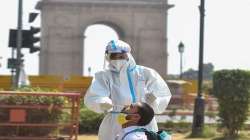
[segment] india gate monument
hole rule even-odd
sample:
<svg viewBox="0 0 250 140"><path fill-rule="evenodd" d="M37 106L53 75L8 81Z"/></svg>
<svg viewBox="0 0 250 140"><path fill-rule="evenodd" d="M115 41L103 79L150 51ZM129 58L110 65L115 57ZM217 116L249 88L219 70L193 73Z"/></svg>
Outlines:
<svg viewBox="0 0 250 140"><path fill-rule="evenodd" d="M84 53L84 31L90 26L96 24L102 24L110 27L116 31L120 39L129 43L133 49L132 54L134 57L137 64L147 66L155 69L164 77L167 73L167 13L169 8L171 7L166 0L41 0L35 7L41 11L41 48L39 62L39 74L58 75L82 75L83 71Z"/></svg>

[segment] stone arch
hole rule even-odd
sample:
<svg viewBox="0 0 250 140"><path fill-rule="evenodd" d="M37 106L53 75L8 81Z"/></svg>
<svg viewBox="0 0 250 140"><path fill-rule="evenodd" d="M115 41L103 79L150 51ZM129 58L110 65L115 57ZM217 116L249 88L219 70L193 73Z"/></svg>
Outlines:
<svg viewBox="0 0 250 140"><path fill-rule="evenodd" d="M156 69L161 75L165 76L167 72L167 35L166 37L167 10L169 7L166 0L86 0L43 0L37 4L37 8L41 10L41 29L42 36L39 69L39 74L57 74L66 76L69 75L82 75L83 56L82 51L83 42L82 40L83 36L82 34L89 25L97 24L103 24L109 26L117 31L121 39L127 42L131 45L133 51L132 54L137 62L139 64Z"/></svg>
<svg viewBox="0 0 250 140"><path fill-rule="evenodd" d="M117 24L113 22L109 21L98 21L96 22L95 22L91 25L98 24L102 24L110 27L116 31L120 39L124 39L126 35L125 31L121 28L122 27Z"/></svg>

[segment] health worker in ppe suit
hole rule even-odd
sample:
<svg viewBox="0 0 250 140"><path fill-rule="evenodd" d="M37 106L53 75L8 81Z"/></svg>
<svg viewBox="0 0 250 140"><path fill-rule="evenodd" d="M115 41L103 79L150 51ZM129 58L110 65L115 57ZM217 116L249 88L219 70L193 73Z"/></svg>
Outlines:
<svg viewBox="0 0 250 140"><path fill-rule="evenodd" d="M109 63L108 68L96 73L93 80L91 85L88 90L84 98L84 103L89 109L98 113L106 113L106 114L99 128L98 136L100 140L114 140L116 136L122 129L121 124L118 123L117 118L120 115L117 112L121 111L124 107L138 102L144 102L150 105L153 109L155 113L160 113L164 112L170 100L171 96L170 90L165 82L158 73L154 70L150 68L142 66L136 64L130 52L131 50L130 46L126 42L119 40L111 40L106 47L106 59ZM149 124L145 126L146 129L154 131L158 131L158 127L155 117Z"/></svg>

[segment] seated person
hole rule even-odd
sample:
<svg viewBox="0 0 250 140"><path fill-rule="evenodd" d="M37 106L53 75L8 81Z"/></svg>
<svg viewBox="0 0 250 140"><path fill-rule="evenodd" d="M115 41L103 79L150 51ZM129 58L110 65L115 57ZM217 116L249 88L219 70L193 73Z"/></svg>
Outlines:
<svg viewBox="0 0 250 140"><path fill-rule="evenodd" d="M129 106L124 108L120 114L118 116L118 123L121 124L122 128L122 131L117 135L116 140L148 140L146 135L145 132L141 131L137 131L141 128L146 125L150 123L154 116L154 111L148 104L140 102L139 103L133 104Z"/></svg>

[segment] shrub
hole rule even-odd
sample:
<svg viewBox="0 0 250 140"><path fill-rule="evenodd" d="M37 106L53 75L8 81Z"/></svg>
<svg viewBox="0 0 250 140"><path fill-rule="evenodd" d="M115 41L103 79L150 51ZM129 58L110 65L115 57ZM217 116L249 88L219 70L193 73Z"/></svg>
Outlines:
<svg viewBox="0 0 250 140"><path fill-rule="evenodd" d="M58 105L63 105L64 101L64 97L58 97L38 96L5 96L0 98L0 104L15 105L32 105L36 104L43 105L51 105L49 106ZM60 121L62 117L63 112L62 110L54 109L25 109L27 114L26 121L26 123L56 123ZM16 135L17 131L19 136L46 136L55 131L56 131L56 128L46 128L36 127L35 129L32 127L26 127L20 126L18 127L0 127L0 135L3 136L9 136ZM5 108L0 110L0 122L8 122L9 120L9 113L10 109ZM17 90L19 91L31 91L35 92L36 90L36 93L49 91L48 89L44 90L40 88L30 88L27 87L23 88Z"/></svg>
<svg viewBox="0 0 250 140"><path fill-rule="evenodd" d="M176 124L176 131L179 132L184 133L188 132L191 128L191 123L182 121L181 121L177 123Z"/></svg>
<svg viewBox="0 0 250 140"><path fill-rule="evenodd" d="M177 109L175 107L174 110L173 108L169 114L169 118L170 116L173 120L176 115Z"/></svg>
<svg viewBox="0 0 250 140"><path fill-rule="evenodd" d="M104 114L99 114L89 110L85 107L83 106L80 111L80 117L79 132L82 133L97 133L102 120L104 118Z"/></svg>
<svg viewBox="0 0 250 140"><path fill-rule="evenodd" d="M206 113L205 111L205 115L210 119L215 119L216 118L216 114L218 113L211 111L207 111Z"/></svg>
<svg viewBox="0 0 250 140"><path fill-rule="evenodd" d="M171 121L167 121L167 122L163 124L159 124L159 128L162 129L171 131L176 132L184 133L188 132L191 128L191 123L182 121L176 122Z"/></svg>
<svg viewBox="0 0 250 140"><path fill-rule="evenodd" d="M216 129L210 126L206 125L206 127L205 125L203 129L202 136L204 138L210 138L215 136L216 134Z"/></svg>
<svg viewBox="0 0 250 140"><path fill-rule="evenodd" d="M186 137L189 138L209 138L215 140L213 137L217 136L218 134L216 128L216 126L212 124L205 124L203 128L203 129L202 133L198 135L193 135L195 134L191 133Z"/></svg>
<svg viewBox="0 0 250 140"><path fill-rule="evenodd" d="M250 73L245 71L239 70L221 70L223 71L219 71L215 72L213 80L213 94L218 98L219 108L219 115L222 127L225 127L226 132L225 130L224 134L229 137L234 137L238 135L238 131L240 130L244 123L247 119L248 114L247 116L249 102L250 92L249 94L250 78Z"/></svg>
<svg viewBox="0 0 250 140"><path fill-rule="evenodd" d="M174 130L173 129L175 125L176 124L172 121L166 121L168 122L164 123L163 127L166 129L170 130ZM159 126L160 126L160 125L159 124Z"/></svg>

